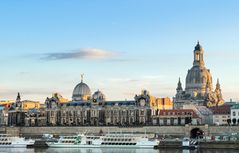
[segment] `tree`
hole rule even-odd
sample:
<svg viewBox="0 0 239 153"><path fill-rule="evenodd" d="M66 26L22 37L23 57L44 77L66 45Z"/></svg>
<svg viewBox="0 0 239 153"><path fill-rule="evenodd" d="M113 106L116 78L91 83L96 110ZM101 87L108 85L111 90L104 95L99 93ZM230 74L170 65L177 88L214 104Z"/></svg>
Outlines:
<svg viewBox="0 0 239 153"><path fill-rule="evenodd" d="M236 118L233 118L232 121L234 125L235 125L237 121Z"/></svg>
<svg viewBox="0 0 239 153"><path fill-rule="evenodd" d="M227 119L228 126L229 125L231 124L231 119Z"/></svg>

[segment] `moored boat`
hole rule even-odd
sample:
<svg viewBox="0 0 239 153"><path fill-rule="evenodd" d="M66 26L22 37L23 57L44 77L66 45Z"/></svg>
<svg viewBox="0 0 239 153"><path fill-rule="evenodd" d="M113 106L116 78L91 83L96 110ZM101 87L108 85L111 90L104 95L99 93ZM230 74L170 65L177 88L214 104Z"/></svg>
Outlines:
<svg viewBox="0 0 239 153"><path fill-rule="evenodd" d="M0 134L0 148L26 148L26 147L34 145L35 141L35 140L30 139L26 139L23 137L9 136L11 135L5 134Z"/></svg>
<svg viewBox="0 0 239 153"><path fill-rule="evenodd" d="M193 140L187 137L185 137L184 139L183 137L182 144L182 148L185 149L196 149L197 147L197 141L195 140Z"/></svg>
<svg viewBox="0 0 239 153"><path fill-rule="evenodd" d="M145 136L133 134L112 133L111 135L110 133L103 136L88 135L82 134L75 135L71 136L61 136L58 140L57 142L47 142L48 147L61 148L153 148L158 145L159 141L158 141L154 139L151 140Z"/></svg>

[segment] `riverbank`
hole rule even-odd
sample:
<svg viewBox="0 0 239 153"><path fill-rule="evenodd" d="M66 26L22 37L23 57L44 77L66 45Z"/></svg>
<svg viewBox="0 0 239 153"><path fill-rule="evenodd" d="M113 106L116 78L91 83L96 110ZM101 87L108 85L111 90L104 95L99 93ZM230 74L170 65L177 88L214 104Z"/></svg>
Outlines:
<svg viewBox="0 0 239 153"><path fill-rule="evenodd" d="M198 148L203 149L235 149L239 150L239 141L207 141L203 142L199 142L198 144ZM155 148L157 149L172 148L178 148L178 149L182 148L182 142L180 141L171 141L167 140L169 141L160 141L159 145Z"/></svg>
<svg viewBox="0 0 239 153"><path fill-rule="evenodd" d="M64 126L54 127L0 127L0 131L1 133L5 133L17 136L21 135L22 136L30 136L28 137L42 136L43 134L64 135L68 135L85 132L91 133L110 132L126 132L130 133L131 132L145 133L152 135L156 134L162 136L171 136L180 138L181 137L190 137L193 129L197 129L202 130L205 136L215 135L213 136L224 134L229 132L232 133L237 133L239 130L239 126L216 126L200 125L196 126L190 125L186 125L184 126L152 126L128 127L106 126L68 126L62 127Z"/></svg>

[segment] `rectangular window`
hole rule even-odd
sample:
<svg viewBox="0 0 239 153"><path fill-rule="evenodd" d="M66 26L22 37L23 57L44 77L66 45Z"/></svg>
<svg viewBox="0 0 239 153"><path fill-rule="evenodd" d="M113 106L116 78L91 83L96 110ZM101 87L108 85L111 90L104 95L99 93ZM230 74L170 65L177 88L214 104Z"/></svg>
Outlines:
<svg viewBox="0 0 239 153"><path fill-rule="evenodd" d="M234 110L233 115L234 116L236 116L236 112Z"/></svg>

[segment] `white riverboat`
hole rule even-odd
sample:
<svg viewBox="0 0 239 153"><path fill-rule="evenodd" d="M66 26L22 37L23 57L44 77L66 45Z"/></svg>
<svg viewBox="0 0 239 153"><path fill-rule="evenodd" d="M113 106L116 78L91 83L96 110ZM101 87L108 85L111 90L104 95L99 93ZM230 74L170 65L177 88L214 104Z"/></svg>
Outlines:
<svg viewBox="0 0 239 153"><path fill-rule="evenodd" d="M91 135L80 134L72 136L61 136L58 140L57 142L47 142L48 147L61 148L153 148L159 144L159 141L154 139L150 139L145 136L133 134L128 134L116 133L110 134L110 133L103 136L99 136Z"/></svg>
<svg viewBox="0 0 239 153"><path fill-rule="evenodd" d="M28 146L32 146L35 142L35 140L30 139L26 139L22 137L16 137L5 134L0 134L0 148L26 148Z"/></svg>
<svg viewBox="0 0 239 153"><path fill-rule="evenodd" d="M196 149L197 147L198 142L195 140L193 140L187 137L184 137L182 141L182 148L185 149Z"/></svg>

